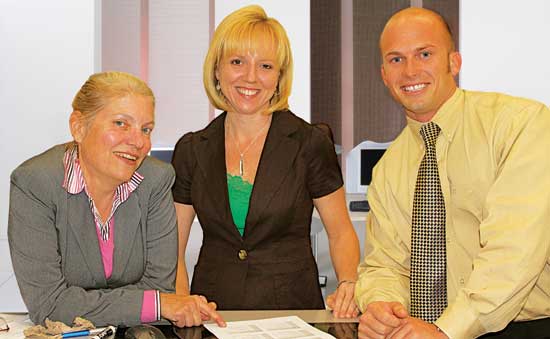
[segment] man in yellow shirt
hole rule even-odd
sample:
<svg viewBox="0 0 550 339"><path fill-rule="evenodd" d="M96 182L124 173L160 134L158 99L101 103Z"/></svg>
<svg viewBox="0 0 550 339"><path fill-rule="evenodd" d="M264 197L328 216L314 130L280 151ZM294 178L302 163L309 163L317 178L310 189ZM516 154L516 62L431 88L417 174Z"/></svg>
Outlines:
<svg viewBox="0 0 550 339"><path fill-rule="evenodd" d="M359 338L515 338L550 338L550 155L550 110L542 104L526 99L511 97L503 94L474 92L458 89L454 78L461 68L461 57L454 47L448 26L439 15L426 9L409 8L395 14L386 25L380 39L380 47L383 60L381 68L382 78L395 100L404 107L407 117L407 126L392 144L375 168L367 196L372 209L367 218L365 257L359 268L360 276L356 286L356 301L363 313L359 327ZM410 260L419 245L411 246L415 216L421 163L428 153L420 132L422 125L437 125L433 165L443 207L442 240L437 246L435 241L423 243L429 252L430 247L443 246L443 279L436 278L430 290L421 292L411 287L411 271L418 259ZM415 307L411 307L411 296L424 293L444 296L445 302L432 320L413 316ZM419 259L441 263L436 255L425 255ZM429 312L440 306L426 302ZM430 212L427 219L440 212Z"/></svg>

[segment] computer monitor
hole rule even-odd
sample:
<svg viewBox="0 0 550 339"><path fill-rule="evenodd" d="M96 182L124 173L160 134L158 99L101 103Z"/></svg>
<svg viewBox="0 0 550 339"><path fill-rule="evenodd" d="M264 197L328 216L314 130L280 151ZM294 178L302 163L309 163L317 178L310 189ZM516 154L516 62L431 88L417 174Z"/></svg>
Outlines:
<svg viewBox="0 0 550 339"><path fill-rule="evenodd" d="M168 163L171 163L173 152L173 147L152 147L150 152L149 155L158 159L164 161Z"/></svg>
<svg viewBox="0 0 550 339"><path fill-rule="evenodd" d="M346 193L350 193L354 194L361 193L366 193L369 185L372 179L372 170L387 148L392 142L383 143L379 143L371 141L364 141L351 150L347 156L346 161L346 184L345 182Z"/></svg>

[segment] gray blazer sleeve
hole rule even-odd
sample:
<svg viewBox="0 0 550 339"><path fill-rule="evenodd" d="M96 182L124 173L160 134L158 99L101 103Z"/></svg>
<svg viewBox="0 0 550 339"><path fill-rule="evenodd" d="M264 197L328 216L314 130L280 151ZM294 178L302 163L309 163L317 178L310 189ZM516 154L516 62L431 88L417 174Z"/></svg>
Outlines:
<svg viewBox="0 0 550 339"><path fill-rule="evenodd" d="M66 211L66 193L57 179L46 169L36 170L35 166L22 165L12 173L11 179L8 235L12 260L17 280L31 320L36 323L43 323L46 318L70 324L77 315L86 318L98 326L107 324L124 325L134 325L140 323L141 310L144 290L151 289L173 292L177 257L177 227L171 192L174 176L172 168L168 166L161 167L155 166L154 170L145 169L147 182L143 181L138 189L132 193L134 199L139 199L139 204L134 213L139 214L139 229L135 234L135 240L130 240L133 245L128 249L115 247L115 252L129 250L128 258L143 258L141 264L135 265L136 260L129 260L130 267L125 267L121 279L107 282L86 278L91 276L87 258L91 251L99 251L98 247L83 248L73 230L63 222L72 211ZM69 268L74 272L81 272L82 278L67 278L66 273ZM81 212L91 215L89 206L82 206ZM135 272L143 272L137 278ZM118 221L116 227L123 227Z"/></svg>

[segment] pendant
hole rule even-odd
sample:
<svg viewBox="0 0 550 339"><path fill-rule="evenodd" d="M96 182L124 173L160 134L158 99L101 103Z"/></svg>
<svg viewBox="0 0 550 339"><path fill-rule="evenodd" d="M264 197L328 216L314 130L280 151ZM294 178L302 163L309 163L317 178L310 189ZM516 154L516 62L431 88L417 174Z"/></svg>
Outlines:
<svg viewBox="0 0 550 339"><path fill-rule="evenodd" d="M244 173L244 161L242 155L241 156L239 162L239 172L241 177L243 177Z"/></svg>

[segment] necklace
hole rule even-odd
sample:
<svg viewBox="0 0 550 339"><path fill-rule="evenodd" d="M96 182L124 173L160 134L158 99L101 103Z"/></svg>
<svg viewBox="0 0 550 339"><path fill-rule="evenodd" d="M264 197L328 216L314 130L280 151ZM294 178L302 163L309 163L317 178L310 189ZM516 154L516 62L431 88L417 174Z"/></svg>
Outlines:
<svg viewBox="0 0 550 339"><path fill-rule="evenodd" d="M248 151L252 145L256 142L258 138L270 123L271 119L269 119L266 123L254 137L247 147L241 153L240 146L237 136L233 130L233 127L230 123L230 131L235 142L236 147L240 157L239 162L239 174L242 178L244 175L244 156Z"/></svg>

